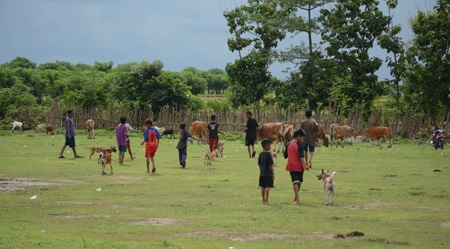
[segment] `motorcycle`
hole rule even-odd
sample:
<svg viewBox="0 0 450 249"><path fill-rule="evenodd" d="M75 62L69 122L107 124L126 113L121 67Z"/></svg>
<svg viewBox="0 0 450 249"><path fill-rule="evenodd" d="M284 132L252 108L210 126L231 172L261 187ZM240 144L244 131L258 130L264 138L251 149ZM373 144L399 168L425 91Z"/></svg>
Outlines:
<svg viewBox="0 0 450 249"><path fill-rule="evenodd" d="M444 147L445 134L445 130L441 129L439 129L435 131L435 135L433 139L433 145L436 150L439 148L443 149Z"/></svg>

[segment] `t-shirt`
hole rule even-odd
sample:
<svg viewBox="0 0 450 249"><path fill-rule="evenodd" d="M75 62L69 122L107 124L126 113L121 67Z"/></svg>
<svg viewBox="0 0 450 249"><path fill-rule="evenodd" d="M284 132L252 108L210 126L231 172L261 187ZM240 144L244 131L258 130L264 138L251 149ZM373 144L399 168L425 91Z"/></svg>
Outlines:
<svg viewBox="0 0 450 249"><path fill-rule="evenodd" d="M134 130L130 124L126 123L125 125L127 129L128 133L129 134ZM129 141L130 141L130 140L129 136L128 136L126 140Z"/></svg>
<svg viewBox="0 0 450 249"><path fill-rule="evenodd" d="M120 124L116 129L116 136L117 142L119 146L126 146L127 144L127 136L126 138L125 134L127 131L127 126L126 128L125 124Z"/></svg>
<svg viewBox="0 0 450 249"><path fill-rule="evenodd" d="M317 123L315 121L309 120L308 119L303 121L302 120L300 127L302 129L305 131L306 135L304 139L304 143L310 145L314 145L316 140L317 134L319 130L318 129Z"/></svg>
<svg viewBox="0 0 450 249"><path fill-rule="evenodd" d="M72 137L76 136L76 133L74 128L73 121L70 117L67 117L65 121L66 127L68 127L69 127L70 132L71 136ZM67 128L66 129L65 136L68 136L68 133Z"/></svg>
<svg viewBox="0 0 450 249"><path fill-rule="evenodd" d="M270 167L274 164L274 162L271 153L266 151L264 151L259 154L258 163L259 167L260 165L260 176L272 176L272 172Z"/></svg>
<svg viewBox="0 0 450 249"><path fill-rule="evenodd" d="M219 124L217 124L217 123L213 121L214 122L209 123L207 127L207 128L209 132L209 138L218 138L218 134Z"/></svg>
<svg viewBox="0 0 450 249"><path fill-rule="evenodd" d="M300 159L300 158L304 158L304 145L303 143L299 143L291 142L287 148L288 154L288 161L286 166L286 170L290 172L303 172L304 170L303 165Z"/></svg>
<svg viewBox="0 0 450 249"><path fill-rule="evenodd" d="M147 146L157 146L158 144L158 140L161 139L161 135L160 134L156 128L150 127L152 128L147 128L144 134L144 139L146 142Z"/></svg>
<svg viewBox="0 0 450 249"><path fill-rule="evenodd" d="M187 139L190 137L192 137L190 133L186 130L182 130L180 134L180 139L176 147L176 148L181 149L186 148L187 146Z"/></svg>
<svg viewBox="0 0 450 249"><path fill-rule="evenodd" d="M246 134L246 139L256 139L258 123L257 123L256 119L252 118L250 118L247 120L246 129L247 127Z"/></svg>

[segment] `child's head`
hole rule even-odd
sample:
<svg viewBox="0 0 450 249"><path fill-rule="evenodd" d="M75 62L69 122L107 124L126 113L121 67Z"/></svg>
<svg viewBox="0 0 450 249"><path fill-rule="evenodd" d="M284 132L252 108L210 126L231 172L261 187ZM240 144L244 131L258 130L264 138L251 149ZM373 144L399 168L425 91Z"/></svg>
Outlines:
<svg viewBox="0 0 450 249"><path fill-rule="evenodd" d="M211 115L211 121L215 121L216 119L216 115Z"/></svg>
<svg viewBox="0 0 450 249"><path fill-rule="evenodd" d="M252 112L251 111L247 111L246 114L246 118L248 119L252 117Z"/></svg>
<svg viewBox="0 0 450 249"><path fill-rule="evenodd" d="M152 120L151 119L147 119L146 121L145 119L145 124L147 127L151 127L153 124Z"/></svg>
<svg viewBox="0 0 450 249"><path fill-rule="evenodd" d="M120 117L120 122L121 124L125 124L126 122L126 118L127 117L124 116Z"/></svg>
<svg viewBox="0 0 450 249"><path fill-rule="evenodd" d="M298 142L302 142L306 134L303 130L304 129L300 129L296 131L295 130L293 137L294 135L294 137Z"/></svg>
<svg viewBox="0 0 450 249"><path fill-rule="evenodd" d="M186 126L186 124L185 123L181 123L179 127L180 127L181 130L185 130Z"/></svg>
<svg viewBox="0 0 450 249"><path fill-rule="evenodd" d="M311 118L312 114L312 110L308 109L305 111L305 115L307 118Z"/></svg>
<svg viewBox="0 0 450 249"><path fill-rule="evenodd" d="M264 138L261 142L262 147L265 151L269 151L271 148L272 141L269 139L268 138Z"/></svg>

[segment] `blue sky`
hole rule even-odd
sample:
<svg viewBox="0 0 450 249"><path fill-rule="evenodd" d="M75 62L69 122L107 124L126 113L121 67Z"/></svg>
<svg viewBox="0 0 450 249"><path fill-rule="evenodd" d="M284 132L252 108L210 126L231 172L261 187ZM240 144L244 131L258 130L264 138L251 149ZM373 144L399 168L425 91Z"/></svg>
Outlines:
<svg viewBox="0 0 450 249"><path fill-rule="evenodd" d="M10 61L19 55L37 63L53 62L57 60L78 63L92 64L96 61L104 62L113 61L115 66L134 61L138 62L160 60L164 63L164 70L179 71L191 66L204 70L212 68L224 68L226 64L235 60L238 56L228 51L227 40L230 36L223 12L245 3L246 0L77 0L0 0L0 64ZM394 21L403 27L402 36L405 42L411 40L412 33L407 21L416 15L418 10L427 11L433 8L436 0L399 0L399 5L394 14ZM277 64L271 67L272 75L283 79L286 75L282 73L286 65ZM388 77L388 69L381 69L379 73L380 78ZM375 53L383 60L387 56L376 50Z"/></svg>

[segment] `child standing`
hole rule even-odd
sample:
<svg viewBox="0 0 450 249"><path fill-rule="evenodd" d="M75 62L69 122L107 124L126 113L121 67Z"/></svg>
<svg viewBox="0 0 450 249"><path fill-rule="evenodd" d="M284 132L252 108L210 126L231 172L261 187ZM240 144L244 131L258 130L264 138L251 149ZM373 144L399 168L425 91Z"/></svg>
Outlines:
<svg viewBox="0 0 450 249"><path fill-rule="evenodd" d="M128 131L126 126L125 125L126 121L126 117L122 116L120 119L120 124L116 129L116 137L118 145L119 155L119 163L120 165L124 165L124 156L127 151L127 145Z"/></svg>
<svg viewBox="0 0 450 249"><path fill-rule="evenodd" d="M207 126L208 131L209 135L209 139L210 151L213 152L217 147L218 142L219 138L218 135L219 133L223 134L223 133L219 131L219 125L216 121L216 115L211 115L211 121Z"/></svg>
<svg viewBox="0 0 450 249"><path fill-rule="evenodd" d="M263 150L259 155L258 161L259 169L260 167L259 187L261 187L261 193L263 201L263 204L270 204L269 200L269 196L270 188L273 188L273 184L275 176L273 166L274 162L271 153L270 153L272 141L266 138L261 141L261 143Z"/></svg>
<svg viewBox="0 0 450 249"><path fill-rule="evenodd" d="M290 172L292 182L295 196L294 199L294 203L299 204L300 202L299 197L299 193L303 179L303 172L306 170L310 170L304 159L304 148L303 141L306 134L302 129L300 129L294 132L294 138L287 146L287 151L288 159L286 167L286 170Z"/></svg>
<svg viewBox="0 0 450 249"><path fill-rule="evenodd" d="M186 125L187 124L183 123L179 125L181 130L180 135L180 139L176 147L178 149L179 155L179 159L180 165L183 169L184 168L186 167L187 149L187 141L189 137L198 141L201 141L201 139L196 138L192 137L190 133L186 130Z"/></svg>
<svg viewBox="0 0 450 249"><path fill-rule="evenodd" d="M155 154L157 150L159 143L159 139L161 139L161 136L157 129L152 127L153 123L152 120L148 119L144 122L147 128L144 134L144 140L141 144L142 146L145 142L146 144L146 154L145 152L147 170L146 173L150 173L149 169L150 161L151 160L153 168L152 169L152 173L156 172L156 167L154 159Z"/></svg>

